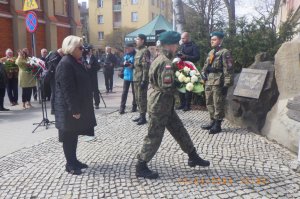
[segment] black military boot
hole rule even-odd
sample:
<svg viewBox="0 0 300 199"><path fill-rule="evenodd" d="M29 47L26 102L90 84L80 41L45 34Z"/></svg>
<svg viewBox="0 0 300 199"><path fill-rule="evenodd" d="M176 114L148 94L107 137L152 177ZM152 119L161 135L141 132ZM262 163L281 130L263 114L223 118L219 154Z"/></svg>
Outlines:
<svg viewBox="0 0 300 199"><path fill-rule="evenodd" d="M189 155L188 153L189 158L188 160L188 164L190 167L194 167L198 165L199 166L208 167L210 164L210 162L206 160L204 160L200 157L199 156L196 151L195 148Z"/></svg>
<svg viewBox="0 0 300 199"><path fill-rule="evenodd" d="M149 179L154 179L158 178L158 173L150 170L148 167L146 162L141 160L138 160L138 161L136 165L136 177L143 177Z"/></svg>
<svg viewBox="0 0 300 199"><path fill-rule="evenodd" d="M214 118L213 120L212 118L209 124L205 124L200 127L205 130L210 130L213 126L215 122Z"/></svg>
<svg viewBox="0 0 300 199"><path fill-rule="evenodd" d="M144 113L142 114L141 115L140 119L137 123L137 125L142 125L147 123L146 116L146 114Z"/></svg>
<svg viewBox="0 0 300 199"><path fill-rule="evenodd" d="M132 121L137 122L140 120L141 116L141 113L140 115L132 120Z"/></svg>
<svg viewBox="0 0 300 199"><path fill-rule="evenodd" d="M215 120L215 122L211 129L210 130L209 134L216 134L222 131L221 126L221 124L222 120Z"/></svg>

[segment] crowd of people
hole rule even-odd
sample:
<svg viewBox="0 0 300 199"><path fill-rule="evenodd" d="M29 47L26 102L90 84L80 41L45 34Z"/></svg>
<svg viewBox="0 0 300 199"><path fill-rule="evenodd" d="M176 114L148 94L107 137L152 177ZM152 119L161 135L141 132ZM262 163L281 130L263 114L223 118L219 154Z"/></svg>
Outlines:
<svg viewBox="0 0 300 199"><path fill-rule="evenodd" d="M181 148L188 156L188 163L189 167L202 166L209 166L210 162L201 158L198 154L187 131L175 110L175 95L177 91L176 71L178 66L172 61L175 57L185 61L195 62L199 60L199 49L191 40L188 31L181 34L174 31L168 31L159 34L155 57L150 52L146 46L148 38L143 34L139 34L135 40L135 46L131 44L126 44L122 64L122 74L118 74L124 81L119 112L122 116L125 112L127 98L131 84L133 98L131 112L139 111L139 115L132 120L138 125L143 125L149 122L148 131L141 150L137 155L136 176L152 179L158 177L158 173L149 169L147 164L153 157L157 151L162 141L165 129L169 131ZM66 160L65 170L71 174L80 175L83 169L89 166L79 161L76 154L79 135L94 136L94 127L97 125L94 110L99 108L100 103L97 73L102 65L107 95L113 91L113 79L114 69L118 62L110 46L105 47L105 52L99 60L94 56L92 46L84 45L82 38L71 35L63 39L62 48L48 54L46 49L41 49L41 59L45 61L47 71L43 77L43 99L51 99L51 113L55 115L55 124L59 134L59 141L63 143L63 149ZM229 51L222 46L224 34L220 32L212 32L211 37L212 50L209 54L200 75L205 82L205 91L207 106L210 116L210 123L202 126L203 129L209 130L210 135L221 132L221 123L224 117L224 101L228 88L232 83L232 59ZM5 57L0 59L0 112L9 110L3 107L3 101L6 87L11 106L18 105L18 84L22 89L22 109L32 108L31 99L32 92L36 86L36 79L24 69L29 55L28 49L23 49L18 52L18 57L14 60L12 51L8 49ZM176 109L191 110L192 90L186 89L184 93L179 93L180 99L180 105ZM18 69L8 74L4 66L11 57ZM152 89L148 96L148 90L149 84ZM149 121L146 120L146 112L149 116Z"/></svg>

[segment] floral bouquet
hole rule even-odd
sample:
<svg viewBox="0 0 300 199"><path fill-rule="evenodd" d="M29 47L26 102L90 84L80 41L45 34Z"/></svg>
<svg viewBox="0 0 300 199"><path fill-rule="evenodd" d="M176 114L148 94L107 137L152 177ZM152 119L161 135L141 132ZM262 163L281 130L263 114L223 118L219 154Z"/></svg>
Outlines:
<svg viewBox="0 0 300 199"><path fill-rule="evenodd" d="M5 62L4 63L5 70L7 74L8 78L14 77L13 76L13 75L18 73L19 69L17 65L15 64L16 58L14 57L10 58L7 58Z"/></svg>
<svg viewBox="0 0 300 199"><path fill-rule="evenodd" d="M177 69L175 75L176 76L175 80L178 84L177 89L179 92L184 93L187 91L199 94L204 91L203 82L200 74L198 70L195 65L191 62L187 61L184 61L179 58L176 58L172 61L177 65Z"/></svg>
<svg viewBox="0 0 300 199"><path fill-rule="evenodd" d="M45 65L45 62L42 60L38 58L34 57L29 57L27 64L27 67L28 69L36 79L40 79L42 75L43 76L46 73L47 69Z"/></svg>

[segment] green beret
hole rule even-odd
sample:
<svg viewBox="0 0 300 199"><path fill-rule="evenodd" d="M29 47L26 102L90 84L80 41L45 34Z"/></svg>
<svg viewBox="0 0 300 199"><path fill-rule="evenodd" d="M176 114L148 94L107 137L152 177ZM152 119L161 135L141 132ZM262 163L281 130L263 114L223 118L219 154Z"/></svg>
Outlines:
<svg viewBox="0 0 300 199"><path fill-rule="evenodd" d="M225 35L224 34L223 32L215 31L216 32L212 32L210 35L210 37L216 36L221 39L223 39Z"/></svg>
<svg viewBox="0 0 300 199"><path fill-rule="evenodd" d="M145 43L146 41L146 35L142 34L138 34L138 36L136 37L138 37L143 40L144 40Z"/></svg>
<svg viewBox="0 0 300 199"><path fill-rule="evenodd" d="M161 44L179 44L180 38L181 40L181 36L178 32L174 31L168 31L161 33L158 38Z"/></svg>

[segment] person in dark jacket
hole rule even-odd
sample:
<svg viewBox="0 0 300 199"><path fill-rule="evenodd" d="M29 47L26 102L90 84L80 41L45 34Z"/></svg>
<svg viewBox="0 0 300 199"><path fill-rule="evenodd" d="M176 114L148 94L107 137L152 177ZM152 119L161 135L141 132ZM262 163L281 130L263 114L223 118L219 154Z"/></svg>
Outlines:
<svg viewBox="0 0 300 199"><path fill-rule="evenodd" d="M100 68L100 66L97 59L93 54L92 48L90 47L84 49L88 52L85 53L87 54L83 56L83 61L86 68L91 78L92 82L93 98L94 96L95 109L99 109L100 99L100 97L98 85L98 76L97 74Z"/></svg>
<svg viewBox="0 0 300 199"><path fill-rule="evenodd" d="M7 82L7 78L6 73L4 67L4 66L1 62L0 65L0 111L9 111L9 109L4 108L4 101L6 86Z"/></svg>
<svg viewBox="0 0 300 199"><path fill-rule="evenodd" d="M114 68L116 63L116 59L114 55L111 51L111 47L107 46L105 49L105 53L102 58L101 62L102 62L104 67L103 68L103 72L105 80L106 92L107 93L112 92L113 84L113 80Z"/></svg>
<svg viewBox="0 0 300 199"><path fill-rule="evenodd" d="M188 32L185 32L181 34L181 39L182 45L181 43L180 49L178 55L181 60L185 61L189 61L195 64L200 58L199 48L198 47L195 43L191 41L190 36ZM183 109L183 111L189 111L190 109L192 97L192 92L186 91L186 93L179 93L180 101L180 106L177 108L178 110Z"/></svg>
<svg viewBox="0 0 300 199"><path fill-rule="evenodd" d="M42 88L43 90L41 91L42 97L42 99L45 100L50 101L51 95L51 90L50 83L48 82L44 82L46 81L42 82ZM40 59L45 62L46 62L46 60L48 53L47 49L43 48L42 50L41 48L41 55Z"/></svg>
<svg viewBox="0 0 300 199"><path fill-rule="evenodd" d="M133 44L127 44L125 48L125 54L123 58L124 75L123 79L124 79L122 96L121 99L121 103L119 111L120 114L124 114L125 112L127 98L130 85L131 85L132 95L133 95L132 110L130 111L135 112L136 112L137 108L137 104L136 104L134 88L133 83L133 76L134 60L135 52Z"/></svg>
<svg viewBox="0 0 300 199"><path fill-rule="evenodd" d="M59 132L59 141L63 143L63 149L67 163L66 166L66 171L74 175L79 175L82 173L81 169L89 167L86 164L82 163L77 159L76 154L78 139L78 135L83 135L94 136L94 128L96 125L96 121L94 112L92 92L92 84L91 79L87 71L81 61L83 45L82 38L76 36L70 35L63 40L62 49L65 56L62 58L57 67L55 77L56 81L55 100L55 117L56 121L55 125Z"/></svg>
<svg viewBox="0 0 300 199"><path fill-rule="evenodd" d="M51 52L46 58L46 66L48 70L44 78L44 82L48 82L50 84L51 94L50 100L51 102L51 114L54 115L55 113L55 105L54 107L55 101L55 74L58 63L59 63L63 56L64 55L62 50L61 48L54 52Z"/></svg>

